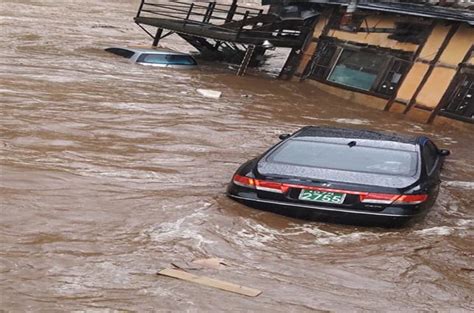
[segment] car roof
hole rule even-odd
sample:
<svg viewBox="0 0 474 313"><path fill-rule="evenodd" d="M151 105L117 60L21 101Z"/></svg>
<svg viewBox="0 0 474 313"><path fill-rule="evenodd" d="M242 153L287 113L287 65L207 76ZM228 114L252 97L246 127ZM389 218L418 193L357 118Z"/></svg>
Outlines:
<svg viewBox="0 0 474 313"><path fill-rule="evenodd" d="M181 52L166 48L153 48L133 47L113 47L110 49L123 49L131 51L135 53L140 53L161 54L168 54L172 53L173 54L190 56L190 54Z"/></svg>
<svg viewBox="0 0 474 313"><path fill-rule="evenodd" d="M291 138L295 140L316 141L322 142L346 144L349 142L354 140L359 145L391 149L399 149L403 150L416 151L422 137L416 136L403 135L392 133L375 131L363 129L342 128L321 126L307 126L296 132Z"/></svg>
<svg viewBox="0 0 474 313"><path fill-rule="evenodd" d="M374 185L390 188L403 188L416 182L420 175L421 171L421 167L418 160L416 172L413 176L393 175L378 173L371 173L334 169L303 166L292 164L284 164L273 161L268 157L288 141L283 141L281 144L274 147L265 153L258 162L257 170L260 174L265 175L287 177L291 177L295 176L318 180L337 181L359 184ZM301 129L286 140L295 141L318 142L333 144L348 144L354 140L358 146L372 147L384 149L399 150L418 153L418 158L421 158L419 147L421 137L417 137L360 129L309 126Z"/></svg>
<svg viewBox="0 0 474 313"><path fill-rule="evenodd" d="M392 133L388 133L369 130L361 129L341 128L331 127L327 127L310 126L302 128L294 137L326 137L337 138L356 139L360 139L382 141L391 141L409 144L417 144L419 140L419 137L413 136L403 135Z"/></svg>

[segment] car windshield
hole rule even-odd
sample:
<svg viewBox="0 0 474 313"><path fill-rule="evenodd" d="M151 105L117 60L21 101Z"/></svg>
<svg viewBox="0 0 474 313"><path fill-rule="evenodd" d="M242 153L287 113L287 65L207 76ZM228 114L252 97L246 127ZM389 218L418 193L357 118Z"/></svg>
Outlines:
<svg viewBox="0 0 474 313"><path fill-rule="evenodd" d="M141 63L159 64L174 65L196 65L196 61L190 56L185 55L165 54L142 54L137 61Z"/></svg>
<svg viewBox="0 0 474 313"><path fill-rule="evenodd" d="M289 164L308 167L313 167L358 172L363 172L381 174L412 176L416 174L417 166L417 153L409 151L386 149L354 145L338 144L298 140L290 140L268 156L267 161L272 162Z"/></svg>

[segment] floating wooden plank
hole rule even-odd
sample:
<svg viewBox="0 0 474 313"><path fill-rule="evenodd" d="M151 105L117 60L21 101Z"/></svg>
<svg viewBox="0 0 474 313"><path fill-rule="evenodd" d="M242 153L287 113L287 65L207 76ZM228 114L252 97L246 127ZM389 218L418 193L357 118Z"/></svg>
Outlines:
<svg viewBox="0 0 474 313"><path fill-rule="evenodd" d="M227 282L207 277L195 275L190 273L179 270L171 269L164 269L157 273L161 275L175 278L199 284L206 286L215 288L235 293L240 294L251 297L255 297L261 294L262 291L255 289L250 288Z"/></svg>
<svg viewBox="0 0 474 313"><path fill-rule="evenodd" d="M218 99L222 96L222 92L208 89L197 89L196 91L200 94L205 97L211 98Z"/></svg>

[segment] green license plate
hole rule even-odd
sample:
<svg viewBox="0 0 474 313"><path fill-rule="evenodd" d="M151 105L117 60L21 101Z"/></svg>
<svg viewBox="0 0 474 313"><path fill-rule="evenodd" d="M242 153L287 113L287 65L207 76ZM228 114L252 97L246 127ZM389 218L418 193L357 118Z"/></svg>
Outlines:
<svg viewBox="0 0 474 313"><path fill-rule="evenodd" d="M341 204L345 201L346 194L342 193L333 192L329 192L314 190L308 190L302 189L301 194L300 192L299 199L301 200L317 202L336 204Z"/></svg>

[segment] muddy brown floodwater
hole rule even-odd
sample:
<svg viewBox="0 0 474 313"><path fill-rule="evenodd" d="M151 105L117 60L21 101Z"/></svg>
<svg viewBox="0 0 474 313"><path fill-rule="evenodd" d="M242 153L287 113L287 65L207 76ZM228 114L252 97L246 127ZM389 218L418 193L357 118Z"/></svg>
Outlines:
<svg viewBox="0 0 474 313"><path fill-rule="evenodd" d="M0 145L1 152L0 183L0 308L5 312L126 311L147 312L304 312L316 311L467 312L473 310L473 204L474 198L473 127L428 126L411 122L399 115L362 107L327 94L308 84L283 82L260 76L237 77L225 67L218 69L206 65L196 71L171 71L134 65L103 52L103 48L119 44L150 44L150 39L131 22L139 1L2 0L0 4ZM226 198L224 188L239 164L277 142L277 135L309 124L363 127L414 134L429 134L441 146L453 151L446 165L439 199L425 220L407 228L391 230L345 226L295 220L247 208ZM227 266L222 269L201 269L197 273L264 290L258 298L249 298L155 275L157 271L173 263L212 257L224 258ZM209 88L222 91L224 96L217 101L196 95L195 88ZM163 44L179 49L188 48L170 36Z"/></svg>

